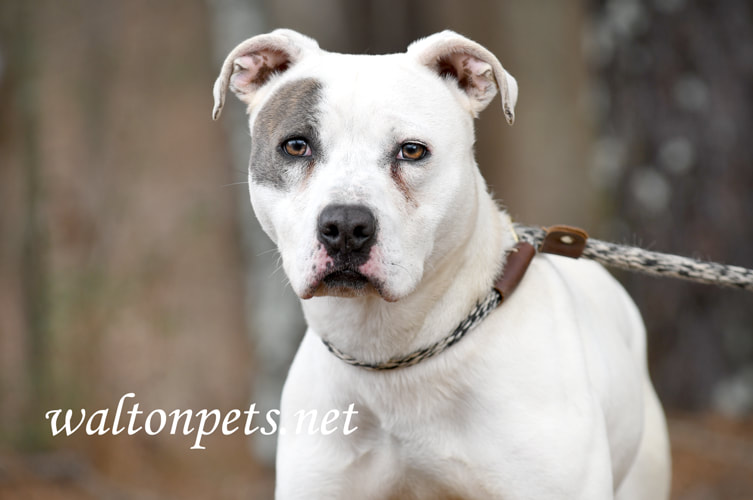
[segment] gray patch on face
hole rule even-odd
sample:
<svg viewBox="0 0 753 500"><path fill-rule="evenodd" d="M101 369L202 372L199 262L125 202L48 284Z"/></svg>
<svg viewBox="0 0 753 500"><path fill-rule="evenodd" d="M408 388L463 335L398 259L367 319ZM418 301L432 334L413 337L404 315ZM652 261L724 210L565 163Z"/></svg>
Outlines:
<svg viewBox="0 0 753 500"><path fill-rule="evenodd" d="M258 113L253 126L251 155L249 168L254 182L283 190L287 188L287 173L292 169L307 169L315 162L322 159L321 143L318 133L319 127L318 106L322 97L322 83L314 78L307 78L286 83L270 97ZM312 157L291 157L281 151L281 145L285 140L301 137L307 141L312 151Z"/></svg>

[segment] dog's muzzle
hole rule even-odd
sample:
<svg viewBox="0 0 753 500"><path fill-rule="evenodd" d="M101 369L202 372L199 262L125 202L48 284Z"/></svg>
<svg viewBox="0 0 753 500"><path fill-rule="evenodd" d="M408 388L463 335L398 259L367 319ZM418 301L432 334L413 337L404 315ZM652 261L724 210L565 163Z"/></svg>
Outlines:
<svg viewBox="0 0 753 500"><path fill-rule="evenodd" d="M333 260L333 265L322 278L322 284L331 289L350 289L359 290L370 283L370 278L360 272L359 268L369 260L371 248L376 241L377 223L373 213L368 207L361 205L332 204L325 207L319 216L317 223L317 239L324 247L328 255Z"/></svg>

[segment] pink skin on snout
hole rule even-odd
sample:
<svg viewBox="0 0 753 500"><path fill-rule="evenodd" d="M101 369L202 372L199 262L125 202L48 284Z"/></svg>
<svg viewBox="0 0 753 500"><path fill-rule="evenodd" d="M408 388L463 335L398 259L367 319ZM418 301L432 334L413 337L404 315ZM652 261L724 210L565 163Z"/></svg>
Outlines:
<svg viewBox="0 0 753 500"><path fill-rule="evenodd" d="M382 253L378 244L371 247L368 261L359 267L358 271L369 279L372 283L382 283L385 281L384 268L382 264Z"/></svg>
<svg viewBox="0 0 753 500"><path fill-rule="evenodd" d="M317 243L317 248L312 257L312 271L310 274L309 284L303 294L301 294L301 298L305 300L312 298L319 287L323 278L324 278L334 264L334 260L329 255L324 247L321 243Z"/></svg>

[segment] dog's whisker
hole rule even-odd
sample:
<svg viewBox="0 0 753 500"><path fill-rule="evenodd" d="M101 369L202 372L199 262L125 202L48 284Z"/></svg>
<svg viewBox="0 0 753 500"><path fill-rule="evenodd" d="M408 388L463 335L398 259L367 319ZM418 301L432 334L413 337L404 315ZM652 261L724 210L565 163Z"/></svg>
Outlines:
<svg viewBox="0 0 753 500"><path fill-rule="evenodd" d="M276 248L272 248L265 250L255 254L255 257L259 257L267 255L274 252L276 252L279 250Z"/></svg>
<svg viewBox="0 0 753 500"><path fill-rule="evenodd" d="M222 186L223 188L235 186L240 185L248 185L248 181L240 181L238 182L237 182L226 184Z"/></svg>
<svg viewBox="0 0 753 500"><path fill-rule="evenodd" d="M276 261L275 267L272 273L273 277L275 275L282 270L283 270L283 266L282 257L280 256L279 255ZM284 284L289 284L290 282L288 277L286 273L283 272L282 274L284 278L283 283Z"/></svg>

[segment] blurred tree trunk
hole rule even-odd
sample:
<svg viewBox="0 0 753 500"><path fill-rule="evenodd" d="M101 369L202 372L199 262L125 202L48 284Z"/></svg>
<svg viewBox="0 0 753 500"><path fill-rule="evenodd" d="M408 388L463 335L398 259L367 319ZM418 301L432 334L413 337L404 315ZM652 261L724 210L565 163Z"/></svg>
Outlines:
<svg viewBox="0 0 753 500"><path fill-rule="evenodd" d="M594 135L587 104L588 68L582 52L582 34L587 20L583 2L540 1L536 2L497 2L496 29L490 29L504 65L519 79L520 95L515 125L508 131L502 119L496 120L495 136L481 135L480 154L485 160L481 167L495 169L488 175L495 190L517 221L537 225L567 224L578 225L593 232L600 221L601 215L598 204L598 191L589 181L590 154Z"/></svg>
<svg viewBox="0 0 753 500"><path fill-rule="evenodd" d="M222 188L232 177L222 168L224 149L209 117L211 80L202 2L89 2L81 0L62 3L52 1L3 3L2 55L9 58L2 79L0 195L3 201L0 303L0 422L13 421L10 432L28 429L51 434L43 412L56 408L112 408L124 393L135 392L143 408L243 408L247 400L247 347L243 338L241 293L232 188ZM155 442L184 452L186 443Z"/></svg>
<svg viewBox="0 0 753 500"><path fill-rule="evenodd" d="M29 3L8 2L0 6L0 56L5 56L0 63L0 131L2 158L0 165L0 199L2 203L0 214L0 231L3 241L0 251L0 326L0 402L0 441L7 439L23 446L36 447L45 443L42 425L18 425L22 422L39 422L40 404L48 393L49 377L49 345L48 235L47 218L41 209L44 193L43 169L40 160L40 116L38 86L29 84L39 73L36 56L38 49Z"/></svg>

